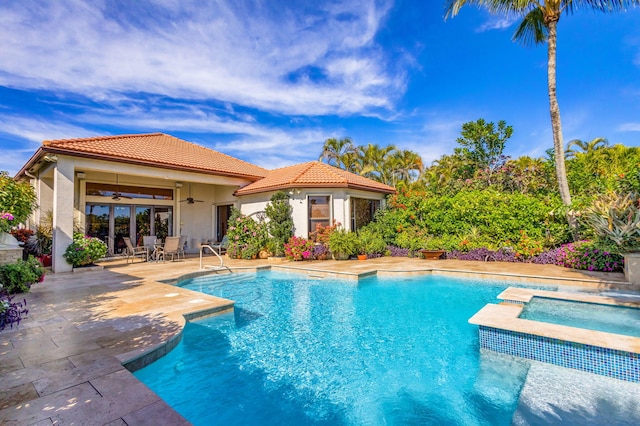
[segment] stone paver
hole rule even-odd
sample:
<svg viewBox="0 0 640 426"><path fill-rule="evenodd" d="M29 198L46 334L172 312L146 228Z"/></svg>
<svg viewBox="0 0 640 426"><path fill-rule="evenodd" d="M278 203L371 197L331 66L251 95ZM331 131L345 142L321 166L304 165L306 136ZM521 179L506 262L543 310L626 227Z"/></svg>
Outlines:
<svg viewBox="0 0 640 426"><path fill-rule="evenodd" d="M186 274L198 273L198 259L187 259L175 262L126 264L123 260L104 262L104 270L48 275L43 283L33 286L32 291L24 296L28 302L29 315L18 327L0 332L0 424L19 425L79 424L86 425L178 425L189 423L133 376L121 363L129 361L129 368L139 367L170 350L179 338L187 318L231 308L230 301L171 286L171 282ZM296 271L311 270L310 274L369 274L378 270L390 273L401 271L413 273L454 273L481 276L485 274L501 274L505 280L525 276L534 281L555 282L564 286L586 285L593 289L629 289L622 274L587 273L546 265L469 262L444 260L434 261L398 258L381 258L362 261L336 261L284 262L277 267ZM269 261L226 260L227 265L233 268L269 267Z"/></svg>

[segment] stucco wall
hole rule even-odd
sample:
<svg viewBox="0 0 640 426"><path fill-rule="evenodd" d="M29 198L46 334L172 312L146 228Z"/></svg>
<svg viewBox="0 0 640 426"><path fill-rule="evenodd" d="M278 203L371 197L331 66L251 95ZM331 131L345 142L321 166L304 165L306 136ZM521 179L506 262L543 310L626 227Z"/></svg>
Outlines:
<svg viewBox="0 0 640 426"><path fill-rule="evenodd" d="M308 209L308 196L331 196L332 203L331 208L331 212L332 218L343 225L346 229L350 229L350 197L364 198L369 199L380 200L384 200L384 194L358 190L354 190L339 188L332 189L328 188L298 188L286 191L290 198L290 204L292 207L292 215L294 223L294 232L296 236L307 237L309 232ZM256 212L264 210L274 192L249 195L239 197L241 205L241 212L246 215Z"/></svg>

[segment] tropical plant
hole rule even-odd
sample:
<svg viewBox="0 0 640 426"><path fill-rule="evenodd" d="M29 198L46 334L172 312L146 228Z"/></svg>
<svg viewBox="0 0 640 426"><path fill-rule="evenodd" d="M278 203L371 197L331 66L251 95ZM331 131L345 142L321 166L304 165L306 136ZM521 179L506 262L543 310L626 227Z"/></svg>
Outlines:
<svg viewBox="0 0 640 426"><path fill-rule="evenodd" d="M267 228L271 238L268 243L269 251L275 256L284 256L284 245L292 237L294 226L292 216L292 208L289 203L289 196L283 191L279 191L274 193L266 207L265 212L268 219Z"/></svg>
<svg viewBox="0 0 640 426"><path fill-rule="evenodd" d="M68 246L63 255L66 261L74 267L89 265L102 258L107 254L107 246L100 238L85 236L81 234L75 234L72 243Z"/></svg>
<svg viewBox="0 0 640 426"><path fill-rule="evenodd" d="M3 217L0 220L0 232L8 232L11 227L24 222L33 211L36 206L36 195L33 187L27 182L18 182L9 176L8 172L2 171L0 174L0 213Z"/></svg>
<svg viewBox="0 0 640 426"><path fill-rule="evenodd" d="M608 147L608 140L603 137L598 137L588 141L584 141L577 139L572 140L567 144L567 148L565 154L567 158L575 157L579 153L587 154L597 150L602 149Z"/></svg>
<svg viewBox="0 0 640 426"><path fill-rule="evenodd" d="M636 251L640 249L640 201L637 193L631 193L623 195L617 193L603 194L594 200L593 204L584 210L582 216L584 220L593 230L600 245L606 247L610 247L612 251L620 253L628 251Z"/></svg>
<svg viewBox="0 0 640 426"><path fill-rule="evenodd" d="M32 284L37 282L44 276L44 269L38 261L38 260L31 256L26 261L18 260L17 262L0 266L0 281L3 290L10 294L28 292Z"/></svg>
<svg viewBox="0 0 640 426"><path fill-rule="evenodd" d="M355 233L347 231L343 228L339 228L332 232L329 239L329 248L335 259L340 260L346 260L352 255L356 254L357 250L357 237Z"/></svg>
<svg viewBox="0 0 640 426"><path fill-rule="evenodd" d="M562 201L567 206L571 206L571 201L565 164L564 147L559 107L556 92L556 60L557 24L562 14L568 15L579 9L584 9L605 12L623 11L629 7L639 5L640 0L598 1L582 0L528 0L524 1L506 0L446 0L446 17L457 15L460 9L467 4L487 7L490 12L504 14L510 16L518 16L522 19L512 39L528 44L548 43L548 60L547 67L549 104L554 146L555 161L557 180Z"/></svg>

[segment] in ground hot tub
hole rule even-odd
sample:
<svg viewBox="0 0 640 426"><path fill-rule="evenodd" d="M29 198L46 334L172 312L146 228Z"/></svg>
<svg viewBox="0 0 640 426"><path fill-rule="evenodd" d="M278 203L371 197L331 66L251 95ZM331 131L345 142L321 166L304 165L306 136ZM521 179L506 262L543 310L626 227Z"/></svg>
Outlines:
<svg viewBox="0 0 640 426"><path fill-rule="evenodd" d="M601 329L613 326L606 318L612 309L618 320L629 322L629 318L638 319L640 302L627 300L621 298L517 288L509 288L498 296L502 304L488 304L472 317L468 322L478 325L481 348L512 355L634 382L640 382L640 336L620 333L621 328L616 328L616 332ZM551 299L535 301L529 313L523 315L532 299ZM525 317L532 314L535 319ZM584 320L590 316L589 324Z"/></svg>

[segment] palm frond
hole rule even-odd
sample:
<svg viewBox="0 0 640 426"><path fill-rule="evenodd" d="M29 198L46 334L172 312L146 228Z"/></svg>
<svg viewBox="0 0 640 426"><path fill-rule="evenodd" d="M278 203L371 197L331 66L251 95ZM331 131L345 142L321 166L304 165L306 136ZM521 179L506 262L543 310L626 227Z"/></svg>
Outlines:
<svg viewBox="0 0 640 426"><path fill-rule="evenodd" d="M548 30L544 23L544 14L542 9L536 8L530 11L523 19L516 30L512 38L513 41L518 41L527 46L529 46L546 42L548 35Z"/></svg>

